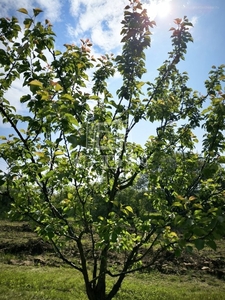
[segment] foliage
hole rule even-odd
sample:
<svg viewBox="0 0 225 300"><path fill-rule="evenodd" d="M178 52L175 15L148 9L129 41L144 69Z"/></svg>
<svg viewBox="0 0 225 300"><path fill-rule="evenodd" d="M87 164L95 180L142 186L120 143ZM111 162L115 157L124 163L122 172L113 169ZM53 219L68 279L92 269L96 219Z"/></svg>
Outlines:
<svg viewBox="0 0 225 300"><path fill-rule="evenodd" d="M187 18L175 19L175 27L171 29L172 50L168 54L168 58L158 70L158 75L153 83L140 80L145 72L145 51L150 45L151 28L155 27L155 22L148 19L147 12L139 1L130 1L130 5L125 7L122 31L122 53L115 58L107 54L96 59L91 54L91 41L81 39L81 46L65 44L65 52L54 49L54 32L48 19L44 24L36 20L41 10L35 8L31 17L24 8L18 10L26 16L22 28L16 17L0 19L0 63L1 67L0 82L0 111L3 122L11 125L14 133L6 137L1 137L0 156L8 165L8 173L1 172L1 183L10 191L14 201L14 211L22 217L29 217L35 225L36 231L51 242L59 256L68 264L83 274L87 296L91 300L112 299L117 293L126 275L152 266L167 249L178 254L185 249L191 250L193 245L199 249L207 245L216 250L216 240L224 233L224 139L223 135L224 125L224 66L214 67L205 83L207 95L203 96L187 86L188 76L186 72L180 73L177 64L184 59L188 42L193 42L189 29L192 25ZM147 197L145 209L138 212L133 201L125 200L123 196L142 176L147 177L147 190L139 197ZM142 145L128 141L132 130L143 119L147 124L156 123L158 127L155 133ZM19 78L30 91L19 99L26 110L26 114L20 115L5 94ZM107 82L118 71L121 76L121 86L116 92L116 98L109 92ZM124 263L114 270L109 264L109 258L113 252L123 257ZM201 155L196 154L194 146L198 143L195 133L202 126L204 131ZM116 277L115 283L110 289L106 289L106 276ZM79 255L79 259L67 255L68 244ZM89 77L90 71L93 71L92 81ZM22 32L22 39L17 38Z"/></svg>
<svg viewBox="0 0 225 300"><path fill-rule="evenodd" d="M4 218L2 219L8 218L8 212L10 211L12 202L13 200L11 196L10 197L10 193L5 186L2 186L0 189L0 218Z"/></svg>

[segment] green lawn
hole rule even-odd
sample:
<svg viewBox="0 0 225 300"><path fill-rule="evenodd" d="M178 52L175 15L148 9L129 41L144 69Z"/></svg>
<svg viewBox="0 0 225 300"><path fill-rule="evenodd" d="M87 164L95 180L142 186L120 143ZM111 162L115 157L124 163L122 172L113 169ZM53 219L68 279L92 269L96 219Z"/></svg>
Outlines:
<svg viewBox="0 0 225 300"><path fill-rule="evenodd" d="M22 266L16 266L4 264L0 264L0 299L21 300L79 300L87 300L85 295L84 286L81 275L76 271L72 269L64 267L44 267ZM225 282L216 278L203 273L201 276L191 272L187 275L164 275L157 272L150 274L137 274L130 276L125 280L121 290L115 299L122 300L164 300L176 299L189 300L220 300L225 299ZM110 283L114 281L112 279Z"/></svg>

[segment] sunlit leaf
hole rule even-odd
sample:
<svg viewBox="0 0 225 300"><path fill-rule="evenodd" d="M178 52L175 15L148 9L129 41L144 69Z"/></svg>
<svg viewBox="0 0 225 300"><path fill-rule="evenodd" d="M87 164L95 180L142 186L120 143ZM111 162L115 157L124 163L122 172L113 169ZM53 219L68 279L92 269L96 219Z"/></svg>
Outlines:
<svg viewBox="0 0 225 300"><path fill-rule="evenodd" d="M55 85L55 90L58 91L63 90L62 86L58 83Z"/></svg>
<svg viewBox="0 0 225 300"><path fill-rule="evenodd" d="M33 81L29 82L29 85L32 85L42 87L43 85L40 81L36 80L31 80Z"/></svg>
<svg viewBox="0 0 225 300"><path fill-rule="evenodd" d="M61 51L57 50L53 53L57 56L60 55L63 53Z"/></svg>
<svg viewBox="0 0 225 300"><path fill-rule="evenodd" d="M125 210L131 213L133 213L133 210L131 206L125 206Z"/></svg>
<svg viewBox="0 0 225 300"><path fill-rule="evenodd" d="M28 12L25 8L21 8L19 9L18 10L18 11L24 14L28 14Z"/></svg>
<svg viewBox="0 0 225 300"><path fill-rule="evenodd" d="M194 203L193 207L199 209L203 209L203 206L199 203L195 204Z"/></svg>
<svg viewBox="0 0 225 300"><path fill-rule="evenodd" d="M175 207L183 207L182 203L180 202L174 202L172 205Z"/></svg>
<svg viewBox="0 0 225 300"><path fill-rule="evenodd" d="M176 232L171 232L170 231L169 236L174 238L178 238L178 237Z"/></svg>
<svg viewBox="0 0 225 300"><path fill-rule="evenodd" d="M73 198L73 194L72 193L68 193L67 196L69 200L72 200Z"/></svg>
<svg viewBox="0 0 225 300"><path fill-rule="evenodd" d="M26 134L26 130L22 129L20 129L20 132L24 134Z"/></svg>
<svg viewBox="0 0 225 300"><path fill-rule="evenodd" d="M45 157L45 153L43 152L35 152L36 155L40 157Z"/></svg>
<svg viewBox="0 0 225 300"><path fill-rule="evenodd" d="M65 152L58 150L56 151L55 151L54 155L55 153L55 157L56 156L65 154L63 153Z"/></svg>
<svg viewBox="0 0 225 300"><path fill-rule="evenodd" d="M180 195L175 195L175 196L177 199L182 201L186 199L182 196Z"/></svg>
<svg viewBox="0 0 225 300"><path fill-rule="evenodd" d="M26 18L24 21L25 28L29 29L33 22L33 20L29 18Z"/></svg>

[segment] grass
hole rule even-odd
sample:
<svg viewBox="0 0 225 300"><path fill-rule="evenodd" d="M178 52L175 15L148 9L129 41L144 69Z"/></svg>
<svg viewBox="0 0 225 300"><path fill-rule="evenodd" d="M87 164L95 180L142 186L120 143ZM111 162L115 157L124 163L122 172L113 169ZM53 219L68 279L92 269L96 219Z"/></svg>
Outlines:
<svg viewBox="0 0 225 300"><path fill-rule="evenodd" d="M87 300L82 275L75 270L65 266L55 259L51 251L45 251L45 254L32 254L27 250L27 246L33 249L33 242L40 240L35 234L27 229L25 224L0 221L0 250L13 245L12 252L8 252L0 251L0 300L67 300ZM200 270L187 269L185 274L163 274L156 271L149 273L138 273L128 276L125 280L119 293L114 300L210 300L220 300L225 299L225 281ZM225 242L221 241L217 252L207 249L201 254L212 259L225 258ZM109 278L109 288L116 279ZM43 265L34 261L40 262L45 261ZM15 250L20 249L19 255ZM24 247L25 251L21 251L21 247ZM36 244L34 242L34 248L36 249Z"/></svg>
<svg viewBox="0 0 225 300"><path fill-rule="evenodd" d="M21 300L72 300L76 299L81 300L87 300L83 280L81 274L74 270L66 267L37 267L17 266L0 264L1 271L0 274L0 299ZM164 275L154 271L152 274L137 274L130 276L125 280L121 290L115 299L120 300L177 300L211 300L219 300L224 299L225 293L225 282L203 273L202 277L196 277L196 274L184 275L180 276L176 275ZM110 279L110 285L114 282Z"/></svg>
<svg viewBox="0 0 225 300"><path fill-rule="evenodd" d="M53 300L86 299L85 294L84 287L81 276L72 270L67 268L36 267L16 266L11 266L1 265L0 282L0 299L21 300L29 300L33 299L40 300L55 299Z"/></svg>

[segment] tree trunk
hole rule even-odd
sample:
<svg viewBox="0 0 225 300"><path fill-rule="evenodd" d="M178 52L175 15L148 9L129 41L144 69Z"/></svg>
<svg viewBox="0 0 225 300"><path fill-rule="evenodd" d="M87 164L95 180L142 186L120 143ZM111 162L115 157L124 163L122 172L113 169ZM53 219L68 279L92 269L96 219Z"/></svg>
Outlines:
<svg viewBox="0 0 225 300"><path fill-rule="evenodd" d="M108 299L106 293L106 277L107 263L107 259L108 245L106 245L101 254L101 259L99 273L99 277L97 280L97 284L93 286L89 283L91 282L86 282L86 290L88 297L89 300L106 300Z"/></svg>
<svg viewBox="0 0 225 300"><path fill-rule="evenodd" d="M88 297L89 300L112 300L118 292L120 290L121 284L125 277L125 274L121 274L118 279L117 281L112 288L112 289L107 296L106 291L106 278L105 273L100 279L99 277L98 285L97 283L96 287L92 287L91 288L90 283L88 287L86 287L86 290Z"/></svg>
<svg viewBox="0 0 225 300"><path fill-rule="evenodd" d="M99 285L94 288L91 287L87 288L86 287L86 292L89 300L106 300L108 299L105 292L106 291L105 288L105 283L104 281L103 285Z"/></svg>

